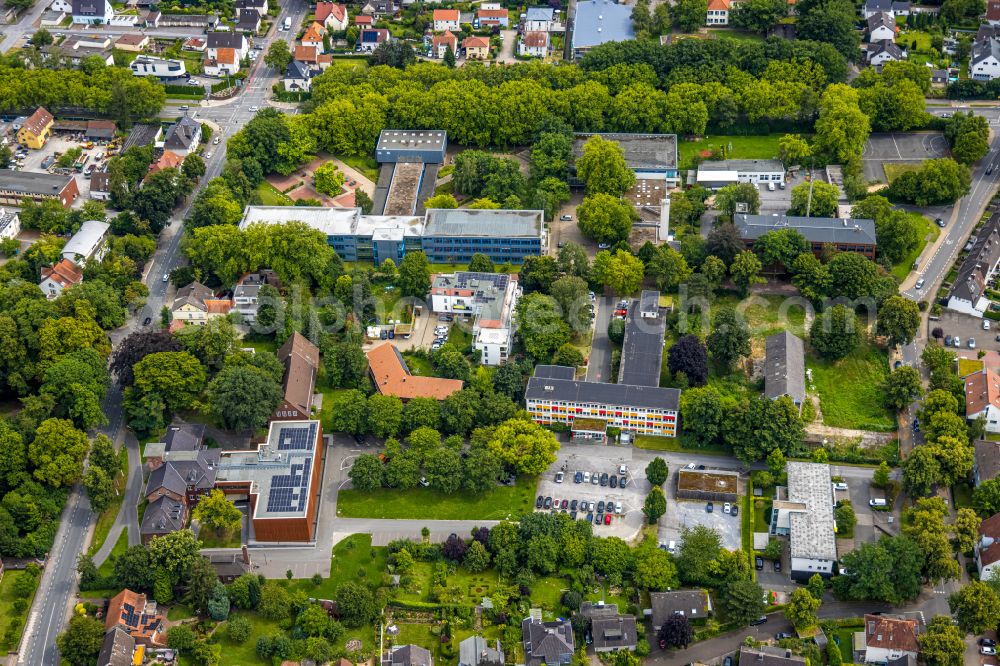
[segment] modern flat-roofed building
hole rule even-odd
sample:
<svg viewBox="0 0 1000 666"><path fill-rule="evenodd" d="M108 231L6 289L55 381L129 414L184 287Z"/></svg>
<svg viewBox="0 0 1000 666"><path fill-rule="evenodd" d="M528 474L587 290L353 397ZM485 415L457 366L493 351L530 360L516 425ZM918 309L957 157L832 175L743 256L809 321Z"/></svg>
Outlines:
<svg viewBox="0 0 1000 666"><path fill-rule="evenodd" d="M604 133L577 133L575 137L573 151L576 158L582 157L585 143L592 136L600 136L606 140L616 142L622 149L627 166L634 171L637 179L666 180L669 185L679 185L677 149L677 136L672 134Z"/></svg>
<svg viewBox="0 0 1000 666"><path fill-rule="evenodd" d="M713 160L700 163L697 170L697 185L712 189L735 183L744 183L763 184L774 183L775 185L784 184L785 180L785 171L783 163L779 160L751 159L743 160Z"/></svg>
<svg viewBox="0 0 1000 666"><path fill-rule="evenodd" d="M21 227L19 215L17 211L0 208L0 239L16 238L21 233Z"/></svg>
<svg viewBox="0 0 1000 666"><path fill-rule="evenodd" d="M272 206L247 206L240 228L245 229L254 224L281 224L297 220L325 233L329 243L344 261L370 261L378 265L388 258L398 264L408 251L424 251L431 263L468 263L475 252L485 254L496 263L522 264L525 257L541 255L545 244L544 215L542 211L442 209L430 209L422 216L362 215L360 209Z"/></svg>
<svg viewBox="0 0 1000 666"><path fill-rule="evenodd" d="M768 232L790 228L795 230L809 241L813 253L818 256L822 253L824 246L830 245L840 252L856 252L874 261L876 255L877 241L874 220L863 219L804 217L784 215L755 215L739 213L735 215L734 222L746 247L752 249L757 238Z"/></svg>
<svg viewBox="0 0 1000 666"><path fill-rule="evenodd" d="M804 657L793 655L788 649L766 646L752 647L740 645L740 664L747 666L804 666L807 662Z"/></svg>
<svg viewBox="0 0 1000 666"><path fill-rule="evenodd" d="M266 441L255 450L241 451L226 451L221 455L216 476L216 487L222 489L230 499L245 499L249 501L254 539L259 542L310 542L315 540L315 529L318 517L318 501L324 445L321 423L317 420L271 421Z"/></svg>
<svg viewBox="0 0 1000 666"><path fill-rule="evenodd" d="M829 466L825 464L793 462L787 462L787 500L774 500L770 530L771 534L789 536L791 557L791 578L803 583L816 573L826 578L832 575L833 564L837 558L833 511L834 499Z"/></svg>
<svg viewBox="0 0 1000 666"><path fill-rule="evenodd" d="M574 437L604 441L607 427L615 427L624 432L672 437L676 435L680 393L678 389L653 386L635 386L575 380L575 368L542 365L536 367L534 375L529 379L525 395L527 410L532 419L541 424L563 423L569 425ZM575 429L576 420L584 420L585 428Z"/></svg>
<svg viewBox="0 0 1000 666"><path fill-rule="evenodd" d="M131 62L130 68L134 75L139 76L154 76L160 78L173 78L183 76L186 72L186 67L184 61L179 59L167 59L150 56L140 55Z"/></svg>
<svg viewBox="0 0 1000 666"><path fill-rule="evenodd" d="M580 58L594 47L604 43L633 40L635 36L631 15L632 5L620 4L606 0L584 0L577 3L571 30L571 45L573 57Z"/></svg>
<svg viewBox="0 0 1000 666"><path fill-rule="evenodd" d="M83 268L89 261L99 261L105 256L110 236L110 224L96 220L90 220L84 222L79 229L64 246L62 252L63 258L73 262Z"/></svg>
<svg viewBox="0 0 1000 666"><path fill-rule="evenodd" d="M80 193L74 176L0 169L0 204L15 206L20 206L25 198L30 199L37 203L47 199L56 199L66 208L70 207Z"/></svg>
<svg viewBox="0 0 1000 666"><path fill-rule="evenodd" d="M473 317L473 348L481 352L481 360L484 365L498 365L508 359L513 342L514 329L513 312L522 293L517 274L460 272L453 274L433 275L430 294L431 308L433 312Z"/></svg>

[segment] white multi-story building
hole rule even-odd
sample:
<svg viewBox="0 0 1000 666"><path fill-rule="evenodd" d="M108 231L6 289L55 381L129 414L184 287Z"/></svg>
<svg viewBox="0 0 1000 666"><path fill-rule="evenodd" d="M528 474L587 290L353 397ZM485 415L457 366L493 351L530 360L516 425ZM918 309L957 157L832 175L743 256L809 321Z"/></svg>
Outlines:
<svg viewBox="0 0 1000 666"><path fill-rule="evenodd" d="M714 25L729 25L729 15L731 8L730 0L710 0L707 6L706 19L706 24L711 26Z"/></svg>
<svg viewBox="0 0 1000 666"><path fill-rule="evenodd" d="M824 464L796 462L787 462L787 494L785 499L774 499L770 531L774 535L789 535L791 560L791 576L793 580L804 582L817 573L825 578L832 576L834 563L837 559L833 506L834 498L829 466Z"/></svg>
<svg viewBox="0 0 1000 666"><path fill-rule="evenodd" d="M954 282L947 304L948 309L979 317L983 316L991 302L985 295L986 288L996 271L1000 262L1000 213L995 213L978 234L975 244L964 261Z"/></svg>
<svg viewBox="0 0 1000 666"><path fill-rule="evenodd" d="M514 327L513 312L522 293L516 274L461 272L454 274L433 275L430 296L432 312L473 317L473 348L481 352L481 364L495 366L508 360L513 343Z"/></svg>
<svg viewBox="0 0 1000 666"><path fill-rule="evenodd" d="M184 76L186 72L186 67L184 61L179 59L166 59L149 56L141 55L134 59L129 67L135 76L154 76L162 78L172 78Z"/></svg>
<svg viewBox="0 0 1000 666"><path fill-rule="evenodd" d="M785 184L785 169L783 164L780 160L772 159L743 159L741 160L718 160L704 161L698 165L697 176L697 184L712 189L735 183L770 184L781 185Z"/></svg>
<svg viewBox="0 0 1000 666"><path fill-rule="evenodd" d="M63 248L62 257L83 268L91 260L99 262L105 255L108 249L107 245L110 234L110 224L95 220L91 220L83 223L77 233L73 235Z"/></svg>
<svg viewBox="0 0 1000 666"><path fill-rule="evenodd" d="M541 32L550 32L555 24L554 11L551 7L528 7L526 13L524 28L525 33L538 31Z"/></svg>
<svg viewBox="0 0 1000 666"><path fill-rule="evenodd" d="M0 208L0 238L5 239L12 238L16 238L21 231L21 227L19 215L17 211Z"/></svg>

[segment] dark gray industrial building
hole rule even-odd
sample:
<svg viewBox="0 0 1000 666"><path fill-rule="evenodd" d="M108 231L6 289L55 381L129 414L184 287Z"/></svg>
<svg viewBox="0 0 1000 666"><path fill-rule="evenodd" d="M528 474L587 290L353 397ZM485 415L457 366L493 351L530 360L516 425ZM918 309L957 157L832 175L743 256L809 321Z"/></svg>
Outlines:
<svg viewBox="0 0 1000 666"><path fill-rule="evenodd" d="M383 130L380 134L376 148L376 160L380 163L411 162L421 162L431 164L440 164L444 162L447 145L447 133L443 130Z"/></svg>

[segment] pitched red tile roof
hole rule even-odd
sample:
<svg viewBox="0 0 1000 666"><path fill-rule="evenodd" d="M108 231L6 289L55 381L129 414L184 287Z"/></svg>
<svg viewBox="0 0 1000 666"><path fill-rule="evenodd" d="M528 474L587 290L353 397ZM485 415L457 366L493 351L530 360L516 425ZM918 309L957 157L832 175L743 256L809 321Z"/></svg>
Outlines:
<svg viewBox="0 0 1000 666"><path fill-rule="evenodd" d="M106 619L106 629L110 630L119 625L139 642L147 643L160 643L162 639L162 630L164 626L164 619L156 610L155 604L151 604L147 610L147 596L125 589L111 599Z"/></svg>
<svg viewBox="0 0 1000 666"><path fill-rule="evenodd" d="M165 150L158 161L149 166L149 173L151 174L166 168L175 168L180 166L184 159L170 150Z"/></svg>
<svg viewBox="0 0 1000 666"><path fill-rule="evenodd" d="M919 653L919 644L917 638L917 620L899 619L886 616L865 615L866 646L910 652Z"/></svg>
<svg viewBox="0 0 1000 666"><path fill-rule="evenodd" d="M331 2L318 2L315 14L316 20L322 22L332 15L336 20L341 21L345 18L347 11L346 6Z"/></svg>
<svg viewBox="0 0 1000 666"><path fill-rule="evenodd" d="M508 9L481 9L477 11L477 15L480 19L487 18L508 18L509 14Z"/></svg>
<svg viewBox="0 0 1000 666"><path fill-rule="evenodd" d="M317 47L313 46L300 45L296 45L293 53L294 60L309 63L313 63L317 61Z"/></svg>
<svg viewBox="0 0 1000 666"><path fill-rule="evenodd" d="M224 47L216 49L216 62L226 64L235 64L238 60L235 48Z"/></svg>
<svg viewBox="0 0 1000 666"><path fill-rule="evenodd" d="M391 343L384 343L367 352L370 372L380 393L395 396L405 400L417 397L429 397L441 400L462 389L463 382L459 380L420 376L414 376L410 374L396 348Z"/></svg>
<svg viewBox="0 0 1000 666"><path fill-rule="evenodd" d="M730 0L711 0L708 5L706 9L715 11L724 10L729 10L731 5L730 4Z"/></svg>
<svg viewBox="0 0 1000 666"><path fill-rule="evenodd" d="M995 562L1000 561L1000 512L981 522L979 533L980 537L989 537L995 540L988 548L980 548L979 553L980 560L982 565L986 566Z"/></svg>
<svg viewBox="0 0 1000 666"><path fill-rule="evenodd" d="M475 36L469 36L463 42L463 47L467 49L470 48L487 48L490 46L490 42L488 38Z"/></svg>
<svg viewBox="0 0 1000 666"><path fill-rule="evenodd" d="M991 369L986 369L980 372L965 377L966 411L968 416L980 413L991 404L1000 408L1000 374Z"/></svg>
<svg viewBox="0 0 1000 666"><path fill-rule="evenodd" d="M435 50L442 44L451 46L453 51L455 51L457 47L457 37L449 30L447 30L442 34L432 36L432 46Z"/></svg>
<svg viewBox="0 0 1000 666"><path fill-rule="evenodd" d="M41 271L41 279L51 279L58 284L60 284L64 289L82 282L82 271L73 263L67 259L63 259L51 267L43 267Z"/></svg>
<svg viewBox="0 0 1000 666"><path fill-rule="evenodd" d="M453 9L435 9L433 12L433 21L460 21L460 14L459 10Z"/></svg>
<svg viewBox="0 0 1000 666"><path fill-rule="evenodd" d="M27 119L22 127L36 135L41 134L49 124L50 125L54 120L53 116L43 107L38 107L34 113Z"/></svg>
<svg viewBox="0 0 1000 666"><path fill-rule="evenodd" d="M354 20L355 25L373 25L373 17L368 15L357 15Z"/></svg>
<svg viewBox="0 0 1000 666"><path fill-rule="evenodd" d="M301 40L303 43L308 42L321 42L326 31L322 24L316 21L314 21L309 27L303 36Z"/></svg>
<svg viewBox="0 0 1000 666"><path fill-rule="evenodd" d="M541 31L530 31L525 33L524 38L524 44L528 47L544 47L548 45L548 33Z"/></svg>

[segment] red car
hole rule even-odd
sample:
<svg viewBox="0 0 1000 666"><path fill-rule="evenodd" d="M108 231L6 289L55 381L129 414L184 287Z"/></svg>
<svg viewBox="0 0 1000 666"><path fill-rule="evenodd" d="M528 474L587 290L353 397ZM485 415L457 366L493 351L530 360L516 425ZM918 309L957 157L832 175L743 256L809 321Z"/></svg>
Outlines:
<svg viewBox="0 0 1000 666"><path fill-rule="evenodd" d="M605 525L610 525L612 521L612 515L610 514L606 514L605 517Z"/></svg>

